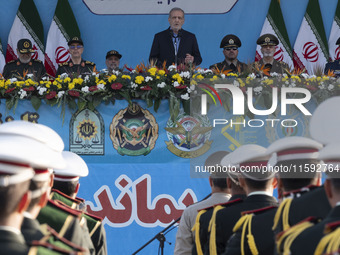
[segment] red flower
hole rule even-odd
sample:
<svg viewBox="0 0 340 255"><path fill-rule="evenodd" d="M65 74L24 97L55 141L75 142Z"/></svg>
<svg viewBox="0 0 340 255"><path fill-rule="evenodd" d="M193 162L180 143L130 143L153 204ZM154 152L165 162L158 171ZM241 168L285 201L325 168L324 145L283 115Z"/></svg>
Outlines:
<svg viewBox="0 0 340 255"><path fill-rule="evenodd" d="M27 89L27 87L22 90L26 91L34 91L35 89L35 87L31 86L29 87Z"/></svg>
<svg viewBox="0 0 340 255"><path fill-rule="evenodd" d="M174 88L179 89L184 89L188 87L185 85L181 85Z"/></svg>
<svg viewBox="0 0 340 255"><path fill-rule="evenodd" d="M6 90L5 93L10 93L16 89L14 88L13 88Z"/></svg>
<svg viewBox="0 0 340 255"><path fill-rule="evenodd" d="M153 89L148 85L141 87L141 91L142 90L148 91Z"/></svg>
<svg viewBox="0 0 340 255"><path fill-rule="evenodd" d="M94 86L89 87L89 91L93 92L94 91L98 90L98 87L96 85Z"/></svg>
<svg viewBox="0 0 340 255"><path fill-rule="evenodd" d="M115 90L119 90L124 86L120 83L113 83L111 86L112 89Z"/></svg>
<svg viewBox="0 0 340 255"><path fill-rule="evenodd" d="M57 93L55 91L51 91L50 93L45 96L45 98L49 100L50 99L52 99L56 97Z"/></svg>
<svg viewBox="0 0 340 255"><path fill-rule="evenodd" d="M71 90L69 91L68 92L68 93L70 96L79 97L80 95L78 91Z"/></svg>

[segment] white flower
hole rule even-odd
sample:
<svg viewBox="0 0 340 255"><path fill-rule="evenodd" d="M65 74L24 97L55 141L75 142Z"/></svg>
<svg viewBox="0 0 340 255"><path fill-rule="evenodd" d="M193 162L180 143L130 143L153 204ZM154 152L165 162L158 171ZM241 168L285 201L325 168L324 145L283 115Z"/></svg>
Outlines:
<svg viewBox="0 0 340 255"><path fill-rule="evenodd" d="M33 77L33 74L27 74L26 77L30 79Z"/></svg>
<svg viewBox="0 0 340 255"><path fill-rule="evenodd" d="M204 70L200 68L196 70L198 71L196 72L200 73L204 73Z"/></svg>
<svg viewBox="0 0 340 255"><path fill-rule="evenodd" d="M280 75L278 73L274 72L272 73L270 73L272 77L278 77Z"/></svg>
<svg viewBox="0 0 340 255"><path fill-rule="evenodd" d="M210 69L205 69L207 70L204 70L204 73L208 74L207 73L213 74L213 71Z"/></svg>
<svg viewBox="0 0 340 255"><path fill-rule="evenodd" d="M81 90L86 93L90 92L89 91L89 87L87 86L84 87L83 86Z"/></svg>
<svg viewBox="0 0 340 255"><path fill-rule="evenodd" d="M105 85L101 83L97 85L97 88L101 90L105 88L104 87Z"/></svg>
<svg viewBox="0 0 340 255"><path fill-rule="evenodd" d="M308 79L309 77L309 75L305 73L302 73L301 75L304 79Z"/></svg>
<svg viewBox="0 0 340 255"><path fill-rule="evenodd" d="M195 85L191 85L190 88L191 91L193 91L197 88L196 87Z"/></svg>
<svg viewBox="0 0 340 255"><path fill-rule="evenodd" d="M333 84L329 84L328 89L329 90L333 90L334 89L334 85Z"/></svg>
<svg viewBox="0 0 340 255"><path fill-rule="evenodd" d="M225 77L225 74L221 74L221 78L224 79L225 79L226 75Z"/></svg>
<svg viewBox="0 0 340 255"><path fill-rule="evenodd" d="M256 77L255 73L250 74L248 77L252 78L250 79L255 79Z"/></svg>
<svg viewBox="0 0 340 255"><path fill-rule="evenodd" d="M283 75L283 77L287 77L288 76L285 72Z"/></svg>
<svg viewBox="0 0 340 255"><path fill-rule="evenodd" d="M103 69L100 71L106 74L108 74L108 70L107 69Z"/></svg>
<svg viewBox="0 0 340 255"><path fill-rule="evenodd" d="M323 84L318 87L321 89L325 89L325 84L324 86Z"/></svg>
<svg viewBox="0 0 340 255"><path fill-rule="evenodd" d="M131 83L131 88L137 88L138 86L138 85L132 82Z"/></svg>
<svg viewBox="0 0 340 255"><path fill-rule="evenodd" d="M188 71L184 72L182 72L180 73L180 77L184 78L182 77L186 78L190 78L190 72Z"/></svg>
<svg viewBox="0 0 340 255"><path fill-rule="evenodd" d="M136 70L132 70L131 73L136 73Z"/></svg>
<svg viewBox="0 0 340 255"><path fill-rule="evenodd" d="M170 65L168 68L169 71L176 70L177 69L175 65Z"/></svg>
<svg viewBox="0 0 340 255"><path fill-rule="evenodd" d="M263 90L262 86L258 86L254 88L255 95L256 94L260 94L262 91Z"/></svg>
<svg viewBox="0 0 340 255"><path fill-rule="evenodd" d="M46 93L47 89L48 88L43 87L40 87L36 88L40 91L38 91L39 95L43 95L45 91Z"/></svg>
<svg viewBox="0 0 340 255"><path fill-rule="evenodd" d="M291 83L287 80L286 82L285 80L285 84L288 85Z"/></svg>
<svg viewBox="0 0 340 255"><path fill-rule="evenodd" d="M22 89L19 89L21 90L17 93L20 95L20 99L22 99L27 96L27 92Z"/></svg>
<svg viewBox="0 0 340 255"><path fill-rule="evenodd" d="M67 73L63 73L60 75L60 79L64 79L68 77L68 74Z"/></svg>
<svg viewBox="0 0 340 255"><path fill-rule="evenodd" d="M12 83L16 82L17 80L17 78L11 78L10 81Z"/></svg>
<svg viewBox="0 0 340 255"><path fill-rule="evenodd" d="M57 98L61 98L65 93L65 91L59 91L57 96L59 97Z"/></svg>
<svg viewBox="0 0 340 255"><path fill-rule="evenodd" d="M181 98L184 100L189 100L190 98L189 94L187 93L183 95L181 95Z"/></svg>
<svg viewBox="0 0 340 255"><path fill-rule="evenodd" d="M269 77L265 76L261 79L263 80L267 80L268 78Z"/></svg>
<svg viewBox="0 0 340 255"><path fill-rule="evenodd" d="M89 76L87 74L84 78L84 80L85 82L89 81Z"/></svg>
<svg viewBox="0 0 340 255"><path fill-rule="evenodd" d="M239 83L237 80L234 80L233 83L234 86L239 87L240 84Z"/></svg>
<svg viewBox="0 0 340 255"><path fill-rule="evenodd" d="M311 75L310 78L317 78L317 76L315 75Z"/></svg>
<svg viewBox="0 0 340 255"><path fill-rule="evenodd" d="M157 87L162 88L163 88L167 85L165 84L167 83L163 82L159 84L157 84Z"/></svg>
<svg viewBox="0 0 340 255"><path fill-rule="evenodd" d="M180 85L176 80L173 84L174 88L175 87L181 86Z"/></svg>
<svg viewBox="0 0 340 255"><path fill-rule="evenodd" d="M148 76L146 77L145 78L145 82L152 81L154 79L152 77Z"/></svg>

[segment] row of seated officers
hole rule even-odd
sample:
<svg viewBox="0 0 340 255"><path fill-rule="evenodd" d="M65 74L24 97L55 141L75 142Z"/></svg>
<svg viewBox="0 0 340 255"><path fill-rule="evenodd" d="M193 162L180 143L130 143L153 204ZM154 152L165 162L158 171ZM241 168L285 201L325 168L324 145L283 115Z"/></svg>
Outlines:
<svg viewBox="0 0 340 255"><path fill-rule="evenodd" d="M83 199L77 197L79 186L79 178L88 175L88 167L82 158L76 154L68 151L64 151L64 144L60 136L49 127L24 121L12 121L0 125L0 141L3 145L0 149L0 200L1 208L0 213L1 217L0 226L0 254L6 255L49 254L87 254L107 254L105 231L101 219L86 212Z"/></svg>
<svg viewBox="0 0 340 255"><path fill-rule="evenodd" d="M311 119L310 131L313 138L291 136L276 140L266 148L255 144L242 145L232 152L219 151L210 155L205 162L206 169L217 169L215 165L226 166L224 172L210 174L210 184L212 192L210 197L186 208L181 217L176 237L175 254L212 254L250 254L339 254L340 244L340 141L337 137L337 131L332 126L340 125L340 118L335 117L326 127L323 123L340 107L340 97L328 99L317 108ZM278 201L272 194L276 186L278 191ZM321 184L322 172L327 176L323 186ZM276 171L268 171L267 165L268 161Z"/></svg>

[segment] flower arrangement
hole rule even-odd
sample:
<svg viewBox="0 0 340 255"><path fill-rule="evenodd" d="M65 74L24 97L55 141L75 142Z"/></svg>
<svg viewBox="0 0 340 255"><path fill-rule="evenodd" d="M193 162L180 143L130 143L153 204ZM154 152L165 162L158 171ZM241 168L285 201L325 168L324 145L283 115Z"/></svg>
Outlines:
<svg viewBox="0 0 340 255"><path fill-rule="evenodd" d="M272 88L295 87L301 87L309 89L316 100L320 102L332 96L340 94L340 79L335 78L332 73L318 76L306 74L302 72L287 72L281 76L275 73L268 74L268 70L255 66L243 73L233 73L228 70L214 70L198 68L188 69L182 66L172 66L160 68L140 64L134 70L126 67L127 71L120 70L110 73L106 70L81 77L71 77L65 73L52 80L47 77L38 82L27 75L22 79L15 78L6 80L0 75L0 97L6 99L6 105L8 109L15 108L20 99L30 99L34 108L38 110L43 99L47 104L61 106L64 112L66 106L72 109L96 108L101 102L108 103L114 103L116 99L125 99L131 102L131 98L137 98L144 99L149 107L153 106L156 112L162 99L169 98L170 104L169 108L172 119L177 116L181 103L186 111L189 112L190 95L200 93L200 84L230 83L242 89L246 93L247 88L252 88L257 101L265 107L271 99ZM226 98L231 95L226 91L219 91L226 110L230 110L229 100Z"/></svg>

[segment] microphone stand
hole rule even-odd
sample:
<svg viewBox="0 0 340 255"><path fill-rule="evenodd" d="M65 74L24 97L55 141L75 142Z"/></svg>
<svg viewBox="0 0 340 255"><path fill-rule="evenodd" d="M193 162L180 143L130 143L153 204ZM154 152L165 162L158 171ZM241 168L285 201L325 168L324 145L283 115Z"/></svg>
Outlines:
<svg viewBox="0 0 340 255"><path fill-rule="evenodd" d="M165 254L164 253L164 244L166 240L165 235L169 232L165 232L168 230L179 221L180 221L181 217L181 216L178 218L168 226L158 233L151 239L140 248L131 255L134 255L138 253L142 250L152 242L156 239L160 242L160 244L159 246L161 250L161 255ZM206 197L199 201L195 203L193 204L195 204L204 200L211 196L211 192L210 194L206 196Z"/></svg>

